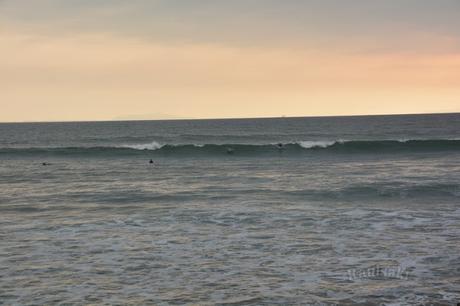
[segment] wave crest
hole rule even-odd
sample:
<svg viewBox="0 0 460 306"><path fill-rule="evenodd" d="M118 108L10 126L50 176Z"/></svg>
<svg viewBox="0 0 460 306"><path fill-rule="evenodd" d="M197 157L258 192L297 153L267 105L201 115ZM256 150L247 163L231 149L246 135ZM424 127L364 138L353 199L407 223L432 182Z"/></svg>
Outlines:
<svg viewBox="0 0 460 306"><path fill-rule="evenodd" d="M302 147L306 149L315 148L325 148L333 145L336 143L342 142L340 141L301 141L297 143Z"/></svg>
<svg viewBox="0 0 460 306"><path fill-rule="evenodd" d="M125 148L137 150L155 150L160 149L164 146L159 143L154 141L153 142L142 144L132 144L128 145L128 144L120 146L121 148Z"/></svg>
<svg viewBox="0 0 460 306"><path fill-rule="evenodd" d="M244 156L273 156L281 154L286 155L299 155L323 153L336 154L352 154L356 153L367 154L432 152L453 151L460 151L460 140L446 139L439 139L435 140L368 140L338 141L305 141L285 143L281 145L277 144L161 144L157 142L152 142L141 144L126 144L118 146L81 147L9 148L0 148L0 155L67 155L75 156L86 155L129 155L150 154L168 156L189 156L210 155L220 156L229 154Z"/></svg>

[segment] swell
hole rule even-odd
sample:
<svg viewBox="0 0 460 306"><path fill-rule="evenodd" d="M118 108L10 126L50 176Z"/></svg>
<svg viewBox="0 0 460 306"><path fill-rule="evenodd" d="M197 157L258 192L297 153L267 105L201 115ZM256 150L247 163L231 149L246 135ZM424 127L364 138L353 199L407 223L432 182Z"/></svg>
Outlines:
<svg viewBox="0 0 460 306"><path fill-rule="evenodd" d="M455 182L435 182L421 183L387 182L385 183L373 183L353 185L338 189L320 190L314 190L308 189L304 190L282 191L285 195L297 196L305 198L316 199L322 200L326 198L337 199L361 199L365 198L372 199L399 199L422 198L460 198L460 185Z"/></svg>
<svg viewBox="0 0 460 306"><path fill-rule="evenodd" d="M452 139L434 139L430 140L366 140L344 141L305 141L275 144L163 144L153 142L142 144L136 144L113 146L75 147L42 147L20 148L0 148L0 155L12 155L16 156L27 155L73 156L119 156L142 155L186 156L209 155L223 156L230 155L251 156L276 155L280 154L289 155L297 155L317 153L348 154L358 153L367 154L394 153L436 152L451 151L460 151L460 140Z"/></svg>

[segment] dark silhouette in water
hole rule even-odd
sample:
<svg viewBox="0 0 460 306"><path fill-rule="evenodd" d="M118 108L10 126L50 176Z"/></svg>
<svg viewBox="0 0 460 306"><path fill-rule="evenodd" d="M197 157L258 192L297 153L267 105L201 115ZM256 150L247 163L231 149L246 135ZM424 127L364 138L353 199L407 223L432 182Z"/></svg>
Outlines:
<svg viewBox="0 0 460 306"><path fill-rule="evenodd" d="M226 152L228 153L226 154L234 154L234 149L230 148L227 148Z"/></svg>
<svg viewBox="0 0 460 306"><path fill-rule="evenodd" d="M153 160L151 158L149 161L149 164L154 164Z"/></svg>
<svg viewBox="0 0 460 306"><path fill-rule="evenodd" d="M284 148L284 145L282 143L278 143L277 146L279 150L280 148L280 150Z"/></svg>
<svg viewBox="0 0 460 306"><path fill-rule="evenodd" d="M42 166L48 166L52 164L45 162L44 162L43 161Z"/></svg>

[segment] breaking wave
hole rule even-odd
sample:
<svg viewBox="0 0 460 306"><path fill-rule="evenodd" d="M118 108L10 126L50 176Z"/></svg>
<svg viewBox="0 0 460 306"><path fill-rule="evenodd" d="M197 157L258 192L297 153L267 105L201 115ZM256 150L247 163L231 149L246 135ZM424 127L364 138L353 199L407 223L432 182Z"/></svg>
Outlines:
<svg viewBox="0 0 460 306"><path fill-rule="evenodd" d="M161 148L162 146L160 143L156 142L150 142L152 143L141 144L123 145L122 144L121 148L126 148L138 150L156 150Z"/></svg>
<svg viewBox="0 0 460 306"><path fill-rule="evenodd" d="M319 153L344 154L360 153L365 154L427 152L460 151L460 140L452 139L434 139L432 140L373 140L333 141L304 141L284 143L264 144L162 144L155 142L140 144L126 144L115 146L71 147L45 147L23 148L0 148L0 155L62 155L66 156L121 155L138 155L147 154L151 155L180 156L215 155L236 155L247 156L272 155L276 154L295 155Z"/></svg>

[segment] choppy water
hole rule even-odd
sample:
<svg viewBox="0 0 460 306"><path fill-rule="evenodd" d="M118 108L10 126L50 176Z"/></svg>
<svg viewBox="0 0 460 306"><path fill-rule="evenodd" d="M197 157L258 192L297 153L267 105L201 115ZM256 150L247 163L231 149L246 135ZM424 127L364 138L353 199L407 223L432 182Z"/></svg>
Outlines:
<svg viewBox="0 0 460 306"><path fill-rule="evenodd" d="M230 120L78 123L0 124L0 304L36 305L49 304L133 304L174 305L191 304L264 305L268 304L357 305L456 305L460 297L460 115L446 115Z"/></svg>

